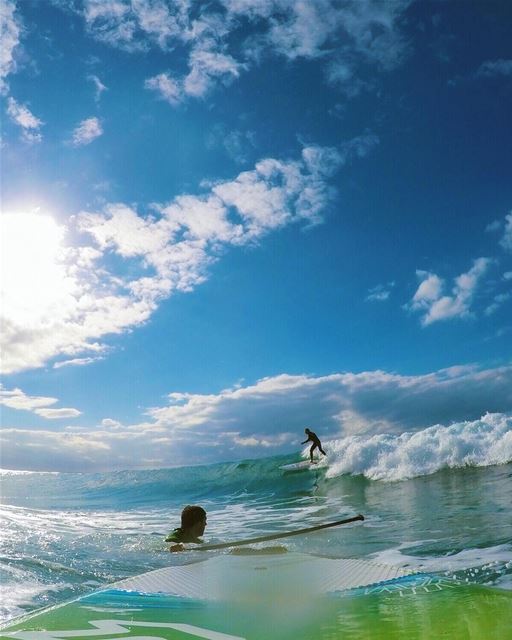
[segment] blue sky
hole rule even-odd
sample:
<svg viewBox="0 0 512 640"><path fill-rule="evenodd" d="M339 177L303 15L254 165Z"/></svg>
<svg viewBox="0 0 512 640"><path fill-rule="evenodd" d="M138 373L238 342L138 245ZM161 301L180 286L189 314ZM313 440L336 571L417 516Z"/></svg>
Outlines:
<svg viewBox="0 0 512 640"><path fill-rule="evenodd" d="M73 470L163 466L268 455L296 450L307 424L327 438L400 432L512 410L512 56L510 3L330 1L238 0L201 3L184 0L57 0L13 2L3 2L1 77L2 119L2 466L7 468Z"/></svg>

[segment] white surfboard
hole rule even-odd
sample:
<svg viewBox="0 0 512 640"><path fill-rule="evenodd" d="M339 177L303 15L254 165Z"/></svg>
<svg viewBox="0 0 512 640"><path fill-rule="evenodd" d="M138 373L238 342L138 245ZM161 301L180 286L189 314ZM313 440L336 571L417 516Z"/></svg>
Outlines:
<svg viewBox="0 0 512 640"><path fill-rule="evenodd" d="M278 468L284 471L296 471L311 470L319 468L316 461L312 463L308 460L304 460L299 462L283 465Z"/></svg>

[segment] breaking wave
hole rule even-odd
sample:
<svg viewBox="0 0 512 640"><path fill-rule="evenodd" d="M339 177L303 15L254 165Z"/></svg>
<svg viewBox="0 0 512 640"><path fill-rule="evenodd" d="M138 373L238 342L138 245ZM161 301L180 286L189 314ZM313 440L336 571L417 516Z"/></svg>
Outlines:
<svg viewBox="0 0 512 640"><path fill-rule="evenodd" d="M362 475L373 480L396 481L432 474L444 468L457 468L469 466L476 466L480 467L507 463L512 461L512 416L504 414L487 414L478 420L456 423L449 426L435 425L417 432L405 432L399 435L380 434L369 437L365 436L351 436L329 442L327 462L329 466L325 477L333 478L343 474Z"/></svg>

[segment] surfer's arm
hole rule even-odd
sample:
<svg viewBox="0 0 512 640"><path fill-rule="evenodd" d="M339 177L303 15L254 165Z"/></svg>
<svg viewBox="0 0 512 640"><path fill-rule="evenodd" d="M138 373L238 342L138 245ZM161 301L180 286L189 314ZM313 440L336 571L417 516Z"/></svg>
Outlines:
<svg viewBox="0 0 512 640"><path fill-rule="evenodd" d="M310 438L309 437L306 441L302 442L301 441L301 445L306 444L309 440L310 442Z"/></svg>

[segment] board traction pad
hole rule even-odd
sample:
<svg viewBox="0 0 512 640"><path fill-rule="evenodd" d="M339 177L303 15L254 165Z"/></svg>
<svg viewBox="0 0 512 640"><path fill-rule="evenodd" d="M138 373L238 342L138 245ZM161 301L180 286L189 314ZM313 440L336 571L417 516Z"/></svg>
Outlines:
<svg viewBox="0 0 512 640"><path fill-rule="evenodd" d="M204 561L191 564L160 569L115 583L110 588L141 593L161 593L201 600L217 600L228 599L233 595L234 587L238 591L249 578L251 582L258 582L263 586L277 581L292 590L303 587L304 580L308 581L308 591L318 594L325 594L373 585L411 575L412 571L371 561L358 559L333 559L294 553L276 557L220 555Z"/></svg>

